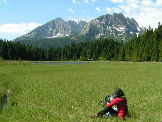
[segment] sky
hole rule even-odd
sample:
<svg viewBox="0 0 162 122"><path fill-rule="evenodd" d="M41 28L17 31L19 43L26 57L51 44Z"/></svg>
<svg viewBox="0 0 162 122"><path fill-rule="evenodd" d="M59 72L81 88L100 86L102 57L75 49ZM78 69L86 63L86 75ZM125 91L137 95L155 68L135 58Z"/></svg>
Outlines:
<svg viewBox="0 0 162 122"><path fill-rule="evenodd" d="M147 29L150 25L152 28L156 28L158 26L158 22L162 23L162 0L0 0L0 39L3 39L12 40L16 38L29 32L35 28L48 22L59 17L63 18L65 21L70 20L75 20L77 21L82 20L89 21L102 15L108 14L119 13L123 13L126 17L133 18L137 21L140 26L147 27Z"/></svg>

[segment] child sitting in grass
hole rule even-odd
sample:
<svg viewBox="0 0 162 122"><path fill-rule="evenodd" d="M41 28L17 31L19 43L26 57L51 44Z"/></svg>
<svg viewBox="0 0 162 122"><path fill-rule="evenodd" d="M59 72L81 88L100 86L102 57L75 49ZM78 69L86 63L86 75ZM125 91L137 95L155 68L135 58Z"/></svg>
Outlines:
<svg viewBox="0 0 162 122"><path fill-rule="evenodd" d="M111 115L117 116L122 119L126 119L124 118L128 116L128 111L127 100L125 96L124 98L124 94L122 90L122 89L119 88L115 90L115 97L117 98L113 99L115 98L111 98L112 100L112 102L107 104L107 106L102 110L96 114L92 115L92 117L100 117L109 112ZM116 111L111 107L114 105L115 105L117 109L117 111Z"/></svg>

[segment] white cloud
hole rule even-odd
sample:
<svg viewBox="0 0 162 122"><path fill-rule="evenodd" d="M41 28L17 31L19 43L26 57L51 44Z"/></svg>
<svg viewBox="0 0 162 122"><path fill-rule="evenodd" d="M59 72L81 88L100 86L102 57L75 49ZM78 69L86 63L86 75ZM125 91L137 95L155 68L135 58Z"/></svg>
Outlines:
<svg viewBox="0 0 162 122"><path fill-rule="evenodd" d="M6 3L8 1L6 0L2 0L3 3Z"/></svg>
<svg viewBox="0 0 162 122"><path fill-rule="evenodd" d="M72 3L79 4L81 3L76 0L72 0Z"/></svg>
<svg viewBox="0 0 162 122"><path fill-rule="evenodd" d="M96 0L91 0L92 2L96 2Z"/></svg>
<svg viewBox="0 0 162 122"><path fill-rule="evenodd" d="M157 5L155 6L162 7L162 0L157 0L155 4Z"/></svg>
<svg viewBox="0 0 162 122"><path fill-rule="evenodd" d="M113 13L121 13L123 11L119 8L115 7L113 9L112 7Z"/></svg>
<svg viewBox="0 0 162 122"><path fill-rule="evenodd" d="M116 3L123 3L123 0L110 0L111 2Z"/></svg>
<svg viewBox="0 0 162 122"><path fill-rule="evenodd" d="M150 26L154 28L157 27L158 23L158 22L162 22L162 11L161 13L162 9L152 8L145 7L141 7L142 10L144 10L140 12L138 16L137 14L136 17L135 17L137 21L138 21L140 25L147 27L150 25Z"/></svg>
<svg viewBox="0 0 162 122"><path fill-rule="evenodd" d="M69 8L68 11L72 13L74 13L74 10L71 8Z"/></svg>
<svg viewBox="0 0 162 122"><path fill-rule="evenodd" d="M110 8L106 7L105 10L107 13L111 13L112 11Z"/></svg>
<svg viewBox="0 0 162 122"><path fill-rule="evenodd" d="M97 1L95 0L84 0L84 3L95 2Z"/></svg>
<svg viewBox="0 0 162 122"><path fill-rule="evenodd" d="M4 33L19 34L24 34L28 32L41 25L42 24L31 22L30 23L26 23L14 24L8 24L0 25L0 33Z"/></svg>
<svg viewBox="0 0 162 122"><path fill-rule="evenodd" d="M100 13L102 10L98 7L97 6L96 11L98 11Z"/></svg>
<svg viewBox="0 0 162 122"><path fill-rule="evenodd" d="M138 0L126 0L124 1L128 4L135 3L137 4L141 1Z"/></svg>
<svg viewBox="0 0 162 122"><path fill-rule="evenodd" d="M137 9L139 5L139 0L126 0L125 3L127 6L133 8Z"/></svg>
<svg viewBox="0 0 162 122"><path fill-rule="evenodd" d="M85 3L89 3L89 1L88 0L84 0Z"/></svg>
<svg viewBox="0 0 162 122"><path fill-rule="evenodd" d="M135 18L135 19L139 24L140 26L149 27L149 25L154 28L157 27L159 21L160 22L162 23L162 5L161 7L157 6L160 2L161 4L161 0L157 0L155 3L151 0L141 0L143 1L135 0L127 0L122 4L121 4L119 8L121 9L126 16L131 18Z"/></svg>
<svg viewBox="0 0 162 122"><path fill-rule="evenodd" d="M153 6L154 3L150 0L142 0L141 4L147 6Z"/></svg>

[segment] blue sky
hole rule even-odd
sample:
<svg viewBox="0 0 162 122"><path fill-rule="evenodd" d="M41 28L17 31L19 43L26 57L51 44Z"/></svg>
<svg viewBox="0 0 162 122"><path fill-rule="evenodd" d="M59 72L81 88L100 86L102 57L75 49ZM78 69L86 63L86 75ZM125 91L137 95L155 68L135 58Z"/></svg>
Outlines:
<svg viewBox="0 0 162 122"><path fill-rule="evenodd" d="M99 16L106 14L118 13L122 13L126 16L131 18L135 18L141 27L142 26L148 27L149 25L154 28L157 27L158 22L162 22L162 0L0 0L0 38L5 39L11 40L30 31L39 26L46 23L47 22L56 18L59 17L63 18L65 20L73 19L74 20L84 20L88 21Z"/></svg>

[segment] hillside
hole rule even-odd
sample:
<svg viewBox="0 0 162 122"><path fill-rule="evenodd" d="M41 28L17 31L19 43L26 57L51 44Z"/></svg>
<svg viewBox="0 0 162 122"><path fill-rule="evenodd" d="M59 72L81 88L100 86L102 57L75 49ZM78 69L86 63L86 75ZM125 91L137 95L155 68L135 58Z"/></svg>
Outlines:
<svg viewBox="0 0 162 122"><path fill-rule="evenodd" d="M72 20L67 21L67 22L62 19L62 18L57 18L53 20L48 22L45 24L36 28L32 31L14 40L19 40L19 41L27 39L36 39L49 38L64 37L68 36L81 32L81 31L83 28L87 23L88 22L82 21L76 22Z"/></svg>
<svg viewBox="0 0 162 122"><path fill-rule="evenodd" d="M144 31L144 29L140 28L137 22L132 18L126 18L122 13L116 14L118 13L115 13L112 15L109 14L101 16L95 19L90 21L83 29L81 33L81 34L91 36L97 38L95 39L109 37L114 39L116 40L120 40L127 41L134 37L139 35L143 33Z"/></svg>
<svg viewBox="0 0 162 122"><path fill-rule="evenodd" d="M123 40L125 42L133 38L134 37L138 36L143 33L145 29L140 27L139 26L138 24L134 19L126 18L123 14L119 13L120 14L114 13L113 15L107 14L108 15L103 15L99 17L88 22L82 21L76 22L72 20L66 21L60 18L55 19L39 27L38 27L32 31L16 39L15 40L27 45L31 45L38 47L45 48L54 47L54 48L58 47L62 47L66 45L69 45L73 43L85 42L88 41L88 42L101 38L106 38L113 39L119 41Z"/></svg>

